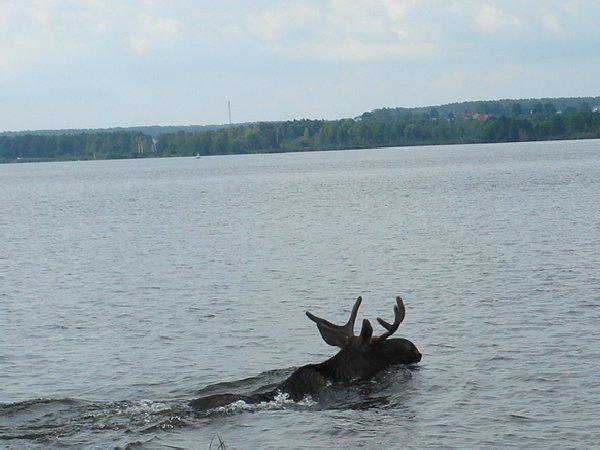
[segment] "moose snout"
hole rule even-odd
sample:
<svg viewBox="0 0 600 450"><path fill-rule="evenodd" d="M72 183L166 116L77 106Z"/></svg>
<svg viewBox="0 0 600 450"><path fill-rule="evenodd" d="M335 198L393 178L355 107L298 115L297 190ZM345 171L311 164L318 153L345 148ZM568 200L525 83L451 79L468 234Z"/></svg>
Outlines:
<svg viewBox="0 0 600 450"><path fill-rule="evenodd" d="M411 354L414 363L417 363L421 361L422 355L419 350L415 347L413 347Z"/></svg>

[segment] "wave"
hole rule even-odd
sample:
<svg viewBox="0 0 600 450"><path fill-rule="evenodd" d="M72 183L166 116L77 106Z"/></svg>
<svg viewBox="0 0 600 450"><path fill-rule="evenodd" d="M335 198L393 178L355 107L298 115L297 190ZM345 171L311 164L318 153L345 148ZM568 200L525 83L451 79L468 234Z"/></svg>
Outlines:
<svg viewBox="0 0 600 450"><path fill-rule="evenodd" d="M235 397L273 392L280 383L292 373L295 367L264 372L254 377L230 382L222 382L207 386L195 393L199 397L195 401L209 400L208 405L211 401L210 397L217 397L215 404L222 403L220 399L230 397L232 401L205 410L201 407L193 412L198 416L206 416L237 413L237 412L279 409L316 409L320 410L359 409L367 409L377 407L384 407L395 404L399 385L405 383L412 377L412 371L418 367L395 366L382 371L370 380L354 383L350 386L344 385L328 385L317 394L313 396L308 396L299 401L294 401L285 393L277 392L274 399L253 403Z"/></svg>
<svg viewBox="0 0 600 450"><path fill-rule="evenodd" d="M27 446L68 445L83 446L97 441L97 433L110 433L109 443L134 437L139 441L148 443L152 433L199 425L203 421L238 413L288 409L303 410L384 408L394 404L394 397L399 385L410 379L412 371L403 367L385 370L371 380L350 386L327 386L318 396L305 398L300 401L293 401L286 393L278 393L273 400L254 404L249 404L241 400L200 413L187 406L188 400L128 400L108 402L83 400L74 398L39 398L11 403L0 403L0 441L11 441L10 445ZM295 367L264 372L256 376L242 380L213 384L194 392L195 395L204 396L226 393L251 393L266 389L273 389L295 369Z"/></svg>
<svg viewBox="0 0 600 450"><path fill-rule="evenodd" d="M318 403L312 399L312 397L308 396L297 402L291 399L288 394L279 392L272 401L249 404L242 400L236 401L224 406L215 408L209 412L212 414L229 414L246 411L269 410L285 409L287 407L309 407L314 406Z"/></svg>
<svg viewBox="0 0 600 450"><path fill-rule="evenodd" d="M47 444L75 435L82 430L93 432L111 431L128 432L143 432L158 429L170 429L187 425L189 413L183 404L148 400L105 402L94 402L70 398L39 398L14 403L0 404L0 440L11 441L19 440L32 441L41 444Z"/></svg>

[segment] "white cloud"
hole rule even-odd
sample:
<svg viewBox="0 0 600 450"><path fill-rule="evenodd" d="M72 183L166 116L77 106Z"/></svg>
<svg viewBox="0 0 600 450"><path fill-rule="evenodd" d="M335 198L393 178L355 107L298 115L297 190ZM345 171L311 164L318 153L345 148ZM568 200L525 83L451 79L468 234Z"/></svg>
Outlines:
<svg viewBox="0 0 600 450"><path fill-rule="evenodd" d="M156 18L154 24L155 24L155 28L166 36L173 37L178 34L181 29L181 23L175 19L162 17L160 18Z"/></svg>
<svg viewBox="0 0 600 450"><path fill-rule="evenodd" d="M477 11L474 20L474 27L481 32L492 33L514 28L523 28L524 24L520 18L510 15L504 12L497 7L489 4L485 4Z"/></svg>
<svg viewBox="0 0 600 450"><path fill-rule="evenodd" d="M560 20L553 14L549 12L543 12L542 17L543 23L546 29L552 33L559 36L563 36L565 33L565 29Z"/></svg>
<svg viewBox="0 0 600 450"><path fill-rule="evenodd" d="M79 0L14 1L0 0L0 75L15 76L29 67L57 65L66 60L75 61L102 47L106 54L116 49L128 48L133 52L144 53L153 48L173 44L182 32L183 26L180 17L170 16L171 3L151 1Z"/></svg>
<svg viewBox="0 0 600 450"><path fill-rule="evenodd" d="M437 47L428 40L422 30L411 21L409 15L417 9L416 2L403 0L330 0L319 7L296 3L284 3L250 16L250 30L263 46L279 56L292 59L352 61L428 55Z"/></svg>
<svg viewBox="0 0 600 450"><path fill-rule="evenodd" d="M443 73L438 77L432 81L432 87L438 90L450 91L453 92L464 88L465 84L469 82L467 74L463 68L459 67L455 67L448 71Z"/></svg>
<svg viewBox="0 0 600 450"><path fill-rule="evenodd" d="M138 16L138 28L134 35L130 38L129 44L131 49L135 52L140 53L145 53L153 46L165 42L174 40L180 32L182 27L181 22L173 18L159 16L154 12L153 3L147 2L145 8Z"/></svg>
<svg viewBox="0 0 600 450"><path fill-rule="evenodd" d="M224 5L202 0L132 0L125 2L114 0L35 0L24 2L0 0L0 70L18 69L56 55L61 57L72 51L73 56L88 54L90 49L104 48L107 54L124 49L141 55L178 46L189 49L210 48L215 50L222 45L263 53L269 52L276 57L297 60L367 61L406 58L429 58L434 55L474 56L464 48L478 49L482 55L487 44L499 48L511 36L508 32L516 30L528 40L521 45L523 49L543 44L548 32L562 39L591 32L589 22L599 9L586 2L550 0L529 3L512 0L499 0L482 4L473 0L453 0L449 2L430 0L299 0L270 2L264 7L240 0L231 0Z"/></svg>
<svg viewBox="0 0 600 450"><path fill-rule="evenodd" d="M39 26L49 30L53 27L54 12L51 8L51 5L46 2L35 2L31 10L31 14Z"/></svg>
<svg viewBox="0 0 600 450"><path fill-rule="evenodd" d="M416 2L412 1L385 0L384 0L383 5L387 10L389 16L392 21L397 21L404 18L412 9L416 7Z"/></svg>
<svg viewBox="0 0 600 450"><path fill-rule="evenodd" d="M92 27L93 30L101 33L106 32L109 28L109 21L103 18L99 18L101 19L96 20Z"/></svg>
<svg viewBox="0 0 600 450"><path fill-rule="evenodd" d="M310 5L295 2L289 3L273 9L261 11L250 16L249 22L250 30L257 36L266 40L275 40L280 39L291 32L295 32L309 26L319 19L318 10Z"/></svg>
<svg viewBox="0 0 600 450"><path fill-rule="evenodd" d="M558 2L558 8L568 14L575 16L579 15L581 12L581 6L579 2L571 1L560 1L562 2Z"/></svg>
<svg viewBox="0 0 600 450"><path fill-rule="evenodd" d="M375 60L388 58L424 56L433 53L437 48L431 44L403 44L351 41L346 42L305 42L297 46L291 51L283 47L274 47L274 50L280 54L295 59L329 61L333 60L338 61L354 61Z"/></svg>
<svg viewBox="0 0 600 450"><path fill-rule="evenodd" d="M600 2L577 0L267 0L256 2L241 0L35 0L0 0L0 80L4 113L0 121L7 128L42 126L59 121L64 125L88 122L123 121L127 113L129 123L152 122L161 116L166 124L176 117L181 121L199 122L198 113L209 115L223 106L223 98L234 98L237 105L248 104L245 119L253 120L261 109L264 119L303 115L321 116L323 110L331 117L360 111L366 104L372 107L479 97L519 95L589 93L597 89L597 51L600 41L596 20L600 15ZM141 107L151 90L165 95L159 107ZM30 118L38 105L50 112ZM305 94L315 85L320 99ZM502 67L497 61L511 61L513 68ZM272 111L256 105L277 105ZM305 79L311 80L305 89L299 88ZM187 110L181 105L195 103ZM88 89L93 82L98 89Z"/></svg>

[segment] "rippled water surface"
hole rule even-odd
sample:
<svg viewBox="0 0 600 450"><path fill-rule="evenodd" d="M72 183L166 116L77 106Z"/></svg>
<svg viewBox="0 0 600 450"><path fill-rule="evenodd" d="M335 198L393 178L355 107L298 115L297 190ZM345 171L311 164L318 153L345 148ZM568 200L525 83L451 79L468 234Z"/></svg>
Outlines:
<svg viewBox="0 0 600 450"><path fill-rule="evenodd" d="M600 141L407 148L319 153L0 165L0 444L16 447L58 445L206 447L222 438L228 447L287 446L593 446L600 439ZM408 314L397 335L413 340L425 356L417 368L393 367L369 382L343 389L332 387L319 399L294 403L283 397L259 406L238 405L206 413L194 413L185 404L202 394L248 391L283 380L295 366L322 361L333 354L303 312L308 309L335 322L344 322L357 295L365 297L359 317L391 319L394 295L403 294Z"/></svg>

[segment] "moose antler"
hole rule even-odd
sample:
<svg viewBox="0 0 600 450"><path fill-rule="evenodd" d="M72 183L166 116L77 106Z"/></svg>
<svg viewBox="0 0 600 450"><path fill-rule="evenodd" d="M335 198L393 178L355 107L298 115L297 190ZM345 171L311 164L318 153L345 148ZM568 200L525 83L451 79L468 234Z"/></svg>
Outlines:
<svg viewBox="0 0 600 450"><path fill-rule="evenodd" d="M359 296L354 305L350 317L345 325L336 325L324 319L318 317L307 311L306 314L311 320L315 322L322 337L327 344L343 348L351 339L355 337L354 328L356 318L359 307L363 298ZM360 341L372 344L376 344L385 340L396 331L403 320L405 316L405 308L401 297L397 296L394 308L394 322L391 324L378 317L377 320L387 331L379 336L372 337L373 328L367 319L363 320L360 336Z"/></svg>
<svg viewBox="0 0 600 450"><path fill-rule="evenodd" d="M359 307L362 301L362 297L359 295L352 309L349 319L345 325L336 325L324 319L318 317L307 311L306 314L310 319L316 323L319 331L326 343L333 346L343 347L350 338L354 337L354 325Z"/></svg>
<svg viewBox="0 0 600 450"><path fill-rule="evenodd" d="M401 297L397 295L396 300L396 304L394 307L394 322L391 324L378 317L377 320L387 331L382 334L382 335L371 338L371 343L374 344L381 342L385 340L397 330L400 324L404 320L405 314L405 308Z"/></svg>

